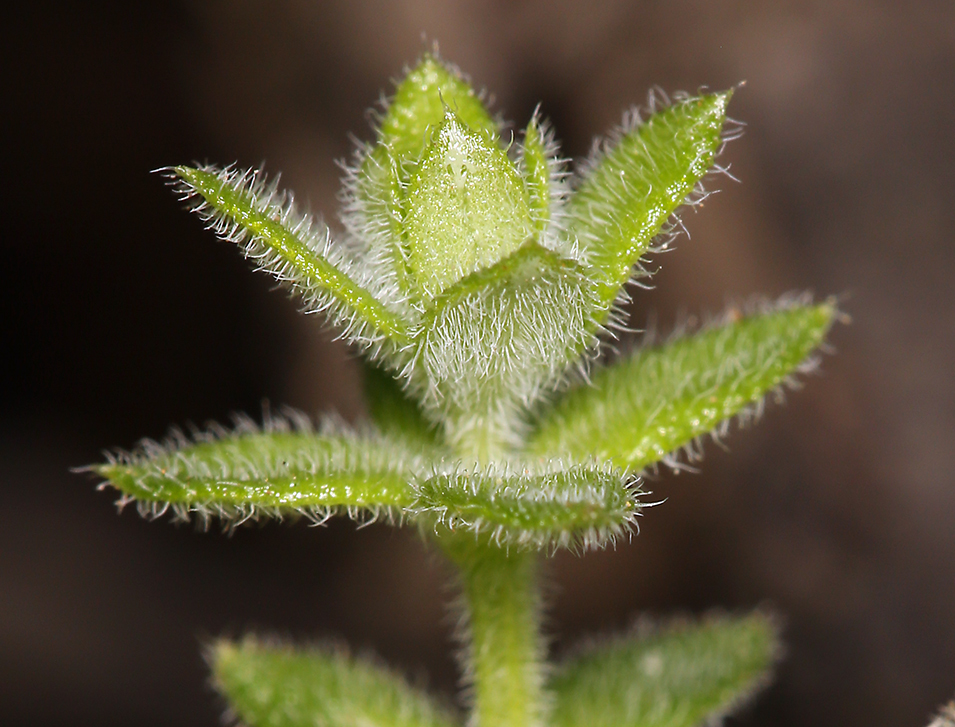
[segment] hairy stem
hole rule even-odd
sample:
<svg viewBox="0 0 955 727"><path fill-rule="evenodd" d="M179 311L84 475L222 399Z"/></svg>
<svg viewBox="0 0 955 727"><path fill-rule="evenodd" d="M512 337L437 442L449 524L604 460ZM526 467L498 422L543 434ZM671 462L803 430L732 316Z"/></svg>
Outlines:
<svg viewBox="0 0 955 727"><path fill-rule="evenodd" d="M543 643L540 633L540 612L539 557L536 552L508 551L471 535L452 535L439 539L445 551L461 571L462 597L464 609L461 636L464 645L463 664L465 679L470 686L472 703L469 727L540 727L544 722L543 675Z"/></svg>
<svg viewBox="0 0 955 727"><path fill-rule="evenodd" d="M463 420L448 420L445 430L447 440L464 460L471 460L484 464L502 459L515 438L512 428L512 423L505 412L493 412L478 416L474 416Z"/></svg>

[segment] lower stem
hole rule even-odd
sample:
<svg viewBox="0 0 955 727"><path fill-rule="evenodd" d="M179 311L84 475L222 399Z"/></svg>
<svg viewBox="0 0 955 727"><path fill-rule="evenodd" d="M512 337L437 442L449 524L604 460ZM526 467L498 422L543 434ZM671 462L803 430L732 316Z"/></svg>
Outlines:
<svg viewBox="0 0 955 727"><path fill-rule="evenodd" d="M476 541L474 536L450 535L439 539L447 554L460 569L464 607L462 637L465 647L463 668L472 696L472 710L469 727L540 727L544 724L543 666L544 647L540 632L540 612L539 555L534 552L508 552L482 539Z"/></svg>

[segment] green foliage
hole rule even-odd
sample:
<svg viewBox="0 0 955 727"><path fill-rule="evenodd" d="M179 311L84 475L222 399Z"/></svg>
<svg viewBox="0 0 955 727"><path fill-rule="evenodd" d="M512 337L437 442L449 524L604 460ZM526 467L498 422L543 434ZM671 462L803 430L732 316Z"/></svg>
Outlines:
<svg viewBox="0 0 955 727"><path fill-rule="evenodd" d="M423 316L423 329L417 341L416 359L429 385L421 393L422 405L443 427L448 442L464 454L483 460L492 459L496 453L519 448L521 444L522 412L553 384L590 341L585 310L592 290L581 266L531 240L518 250L489 267L461 279L444 291Z"/></svg>
<svg viewBox="0 0 955 727"><path fill-rule="evenodd" d="M692 727L734 708L764 682L779 650L775 626L771 618L758 612L744 618L710 617L698 623L677 621L661 629L638 628L635 634L589 645L577 655L558 666L550 681L555 698L552 724L556 727Z"/></svg>
<svg viewBox="0 0 955 727"><path fill-rule="evenodd" d="M426 54L398 85L379 130L379 147L386 148L394 158L414 162L421 156L430 133L440 124L448 110L452 110L467 127L490 136L496 136L500 126L492 119L480 97L460 73L431 54Z"/></svg>
<svg viewBox="0 0 955 727"><path fill-rule="evenodd" d="M432 514L435 522L452 531L461 531L487 535L497 545L545 547L580 545L586 549L610 542L631 526L642 506L635 496L640 492L629 483L626 473L603 466L579 466L542 474L488 470L462 471L438 475L423 482L417 489L418 498L413 507L418 516Z"/></svg>
<svg viewBox="0 0 955 727"><path fill-rule="evenodd" d="M726 110L732 91L693 98L683 98L640 123L636 113L626 124L615 143L610 144L592 165L592 169L572 197L569 206L571 228L585 245L599 277L601 306L609 306L632 274L632 270L671 215L693 190L710 168L721 143Z"/></svg>
<svg viewBox="0 0 955 727"><path fill-rule="evenodd" d="M398 440L374 433L363 437L344 429L333 433L314 433L305 418L298 415L299 430L293 430L286 419L272 419L264 432L245 419L231 432L222 430L200 433L190 440L179 432L162 443L145 441L134 452L118 452L108 463L90 468L131 499L139 501L142 511L157 516L171 508L182 520L194 513L207 520L213 514L230 521L243 521L264 516L278 517L299 513L321 522L338 510L360 518L385 514L396 515L415 501L410 474L422 468L423 458Z"/></svg>
<svg viewBox="0 0 955 727"><path fill-rule="evenodd" d="M760 410L764 396L808 369L836 314L835 304L793 298L728 315L701 331L637 349L610 363L591 364L645 253L668 245L678 207L706 196L702 184L723 144L736 133L725 126L731 91L652 103L645 120L634 110L570 182L549 126L535 115L517 140L501 139L501 125L458 71L429 54L403 78L381 119L375 143L361 147L346 174L341 238L335 242L325 224L299 211L292 197L257 171L179 166L170 170L174 185L213 230L294 291L308 311L321 311L365 359L370 423L354 428L326 420L317 429L301 414L185 436L175 432L162 444L149 441L89 468L148 515L219 516L231 524L258 517L303 514L319 522L335 513L413 524L438 544L460 572L462 665L471 727L690 725L723 714L763 681L776 652L775 632L765 615L687 623L589 648L545 678L538 551L602 548L633 529L642 506L639 473L661 461L675 465L681 448L695 459L699 436L725 433L730 420ZM299 650L249 641L217 644L211 657L217 683L242 721L251 725L445 725L454 720L388 673L336 650Z"/></svg>
<svg viewBox="0 0 955 727"><path fill-rule="evenodd" d="M435 296L449 285L472 273L486 268L517 249L532 233L527 186L497 141L478 131L472 131L450 109L434 133L407 185L406 198L409 202L402 228L408 243L409 264L421 289L429 297Z"/></svg>
<svg viewBox="0 0 955 727"><path fill-rule="evenodd" d="M529 211L536 231L539 235L546 232L550 221L550 209L552 200L551 179L555 175L552 166L558 166L553 161L552 150L548 149L547 141L536 117L527 125L520 158L523 175L527 186Z"/></svg>
<svg viewBox="0 0 955 727"><path fill-rule="evenodd" d="M363 373L363 388L369 416L380 431L391 436L409 441L409 446L427 450L441 447L440 437L429 422L419 403L413 399L404 391L396 380L386 372L371 364L366 364L362 367Z"/></svg>
<svg viewBox="0 0 955 727"><path fill-rule="evenodd" d="M368 660L352 657L343 647L298 649L249 637L240 642L221 641L213 645L208 655L216 686L228 699L232 709L242 723L259 727L349 727L363 725L382 727L449 727L457 722L446 710L436 707L428 697L413 689L402 679Z"/></svg>
<svg viewBox="0 0 955 727"><path fill-rule="evenodd" d="M297 216L292 195L285 195L257 180L255 172L239 173L232 169L194 168L180 166L171 170L182 182L180 190L187 199L200 198L193 206L222 238L242 244L246 255L255 259L261 268L270 271L304 299L306 310L317 311L332 309L337 321L356 341L367 334L377 340L382 334L402 342L406 335L403 323L370 294L349 277L347 269L341 270L333 262L347 263L342 253L330 249L327 229L308 218Z"/></svg>
<svg viewBox="0 0 955 727"><path fill-rule="evenodd" d="M527 446L532 452L578 457L592 455L622 468L639 469L668 458L681 447L690 447L694 439L713 430L761 400L764 394L783 383L795 371L813 366L809 354L822 342L836 312L832 302L814 306L790 300L743 319L734 310L724 320L695 335L678 337L659 347L645 347L593 373L590 384L567 392L553 407L545 411ZM691 459L697 453L689 448Z"/></svg>

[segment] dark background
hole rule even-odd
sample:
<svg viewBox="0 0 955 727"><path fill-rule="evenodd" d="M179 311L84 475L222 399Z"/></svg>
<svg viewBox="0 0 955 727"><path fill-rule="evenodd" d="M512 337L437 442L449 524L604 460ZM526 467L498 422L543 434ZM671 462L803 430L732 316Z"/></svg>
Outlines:
<svg viewBox="0 0 955 727"><path fill-rule="evenodd" d="M664 89L724 88L745 80L730 109L748 130L722 157L740 179L686 218L692 237L660 259L655 291L635 293L634 325L643 327L652 313L665 329L683 312L719 311L729 300L801 289L842 296L853 323L834 330L822 371L782 406L770 405L760 425L730 436L731 455L709 444L700 475L661 475L650 487L668 502L645 515L640 536L613 552L554 559L550 628L557 653L582 634L625 628L635 615L746 608L769 603L785 616L788 653L775 682L736 723L750 725L920 725L955 689L955 258L955 4L949 2L572 2L203 1L192 3L30 5L0 22L3 168L0 355L4 366L0 415L0 724L216 725L221 706L206 684L201 640L254 628L302 639L344 638L448 694L457 679L449 653L446 572L411 533L339 522L323 529L269 525L226 535L141 521L132 508L116 516L112 496L68 468L99 460L102 449L162 435L169 425L259 412L261 398L315 412L333 407L352 420L362 415L355 363L316 318L298 316L295 304L184 211L151 168L197 160L267 166L332 221L341 159L352 153L348 133L372 136L365 110L432 41L494 95L496 109L523 125L539 100L571 156L579 157L656 83Z"/></svg>

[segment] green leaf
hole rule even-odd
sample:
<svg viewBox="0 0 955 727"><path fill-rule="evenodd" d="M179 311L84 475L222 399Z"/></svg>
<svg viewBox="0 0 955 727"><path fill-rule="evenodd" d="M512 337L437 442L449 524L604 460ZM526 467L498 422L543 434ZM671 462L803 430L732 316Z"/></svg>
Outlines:
<svg viewBox="0 0 955 727"><path fill-rule="evenodd" d="M833 302L816 305L788 304L778 309L741 319L731 312L727 323L655 348L643 348L592 374L592 385L581 386L566 393L551 409L544 411L526 446L531 453L577 457L592 456L633 472L658 461L761 400L764 394L785 381L823 340L836 312Z"/></svg>
<svg viewBox="0 0 955 727"><path fill-rule="evenodd" d="M469 129L454 112L449 110L433 134L405 191L403 229L409 252L409 264L420 286L428 296L434 296L451 284L471 273L489 266L515 251L532 233L526 188L515 167L493 137Z"/></svg>
<svg viewBox="0 0 955 727"><path fill-rule="evenodd" d="M439 708L424 694L412 688L400 677L367 660L352 657L342 648L318 648L298 649L249 637L240 642L220 641L212 647L209 656L217 689L228 699L230 706L242 723L254 727L450 727L458 723L446 710Z"/></svg>
<svg viewBox="0 0 955 727"><path fill-rule="evenodd" d="M544 137L536 116L527 126L521 152L521 163L528 194L529 208L540 242L540 236L547 227L550 220L551 190L551 169Z"/></svg>
<svg viewBox="0 0 955 727"><path fill-rule="evenodd" d="M609 308L631 275L631 271L670 216L691 192L710 167L720 146L726 107L733 92L729 91L685 100L668 107L624 133L614 145L602 155L571 198L568 211L571 231L576 234L600 278L599 301L602 310Z"/></svg>
<svg viewBox="0 0 955 727"><path fill-rule="evenodd" d="M257 173L249 172L242 174L233 169L197 168L178 166L172 170L183 183L182 190L188 198L198 195L202 201L194 208L222 238L239 243L247 257L254 259L259 269L267 270L301 296L308 311L329 310L332 319L350 340L369 343L385 335L399 343L407 340L406 324L360 286L341 268L349 264L343 253L331 247L326 226L315 224L310 218L299 216L290 197L256 179Z"/></svg>
<svg viewBox="0 0 955 727"><path fill-rule="evenodd" d="M592 289L581 265L531 241L506 258L455 283L438 296L422 316L420 332L416 334L414 359L424 380L421 404L437 419L447 422L447 441L455 447L468 440L486 448L478 457L520 444L518 415L548 387L552 385L591 342L593 326L587 315L592 308Z"/></svg>
<svg viewBox="0 0 955 727"><path fill-rule="evenodd" d="M380 430L390 437L407 440L410 446L424 447L430 449L443 446L438 432L428 420L418 404L403 390L398 382L391 374L372 364L366 363L363 366L364 392L369 414Z"/></svg>
<svg viewBox="0 0 955 727"><path fill-rule="evenodd" d="M364 151L359 165L346 180L348 192L343 218L346 227L355 237L369 243L371 254L387 264L402 294L420 294L414 274L408 266L408 251L403 244L404 195L406 185L418 166L419 159L437 128L444 122L446 114L450 111L472 132L480 134L496 144L498 125L489 115L480 98L457 70L429 54L400 82L382 121L376 145Z"/></svg>
<svg viewBox="0 0 955 727"><path fill-rule="evenodd" d="M457 70L443 63L433 55L427 54L405 77L398 86L381 125L379 136L380 143L388 148L391 155L399 161L416 161L426 146L430 130L434 130L443 122L446 112L450 109L471 131L484 132L490 139L498 135L498 125L489 115L479 96Z"/></svg>
<svg viewBox="0 0 955 727"><path fill-rule="evenodd" d="M604 546L632 528L642 506L637 497L640 493L627 475L602 465L576 465L563 470L541 473L495 468L475 471L465 469L428 478L417 487L417 501L409 508L417 517L430 516L436 524L453 531L463 531L486 536L499 546L525 546L534 548L579 547L586 549Z"/></svg>
<svg viewBox="0 0 955 727"><path fill-rule="evenodd" d="M283 420L271 419L265 432L246 419L232 432L221 430L198 434L190 441L178 432L162 444L145 440L137 450L112 457L108 463L88 468L122 493L121 503L137 500L143 513L158 516L170 509L183 519L194 513L204 520L215 514L229 521L242 521L264 515L279 517L296 512L320 521L342 509L357 518L362 513L395 515L413 499L412 472L424 468L425 460L394 439L381 436L360 436L346 431L323 433L310 431L303 418L296 432Z"/></svg>
<svg viewBox="0 0 955 727"><path fill-rule="evenodd" d="M554 672L550 685L555 697L552 719L554 727L692 727L725 714L764 684L779 650L775 627L771 618L759 612L744 618L710 617L699 623L676 622L661 630L618 638L591 646L559 666Z"/></svg>

